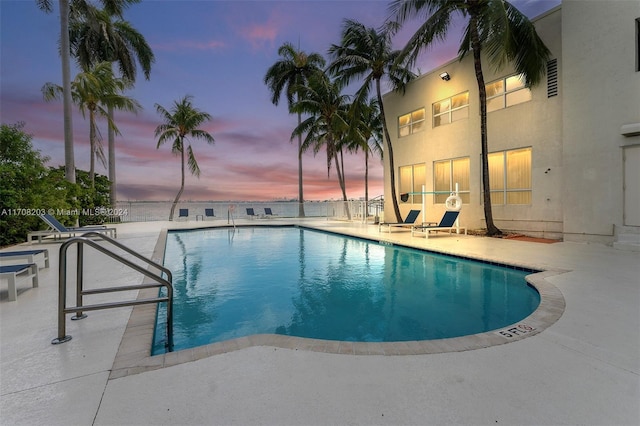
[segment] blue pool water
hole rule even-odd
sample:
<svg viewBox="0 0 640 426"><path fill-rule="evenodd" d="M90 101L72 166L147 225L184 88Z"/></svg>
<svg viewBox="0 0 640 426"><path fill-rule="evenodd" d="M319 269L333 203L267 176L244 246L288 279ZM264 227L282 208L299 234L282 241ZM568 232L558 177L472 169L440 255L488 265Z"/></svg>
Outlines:
<svg viewBox="0 0 640 426"><path fill-rule="evenodd" d="M535 310L540 300L538 292L526 284L524 278L529 272L462 259L300 228L254 227L248 228L168 232L164 263L174 274L174 349L178 350L254 334L271 333L322 339L352 341L402 341L446 338L478 333L501 328L519 321ZM153 353L164 353L166 311L162 305L158 311Z"/></svg>

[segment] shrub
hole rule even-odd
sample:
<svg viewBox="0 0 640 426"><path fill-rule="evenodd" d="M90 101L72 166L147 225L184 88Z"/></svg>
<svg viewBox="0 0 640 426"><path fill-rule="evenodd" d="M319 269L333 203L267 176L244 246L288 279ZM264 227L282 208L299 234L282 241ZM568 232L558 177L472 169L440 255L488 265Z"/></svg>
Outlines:
<svg viewBox="0 0 640 426"><path fill-rule="evenodd" d="M53 213L64 225L73 226L79 220L80 225L103 223L106 217L93 214L81 215L83 211L95 212L97 207L109 206L109 180L104 176L96 175L94 188L89 184L88 171L76 170L77 183L75 185L64 179L64 167L48 168L44 165L50 159L32 147L32 136L24 132L24 123L20 122L13 125L1 124L0 132L0 247L25 241L29 231L45 228L44 224L36 215L45 211Z"/></svg>

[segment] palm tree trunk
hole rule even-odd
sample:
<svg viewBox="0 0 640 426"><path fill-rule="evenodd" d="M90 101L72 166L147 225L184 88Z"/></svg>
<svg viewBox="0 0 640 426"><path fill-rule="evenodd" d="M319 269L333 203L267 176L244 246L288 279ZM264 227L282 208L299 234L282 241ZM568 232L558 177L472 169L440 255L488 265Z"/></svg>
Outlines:
<svg viewBox="0 0 640 426"><path fill-rule="evenodd" d="M115 209L117 204L116 187L116 178L115 155L115 132L111 125L108 128L108 175L110 183L110 203L112 208ZM108 107L109 121L114 122L113 118L114 112L114 108L111 106Z"/></svg>
<svg viewBox="0 0 640 426"><path fill-rule="evenodd" d="M364 212L365 224L368 220L368 203L369 199L368 190L368 162L369 154L368 145L365 149L365 199Z"/></svg>
<svg viewBox="0 0 640 426"><path fill-rule="evenodd" d="M185 169L184 152L184 148L182 140L180 144L181 146L181 187L178 193L175 198L171 208L169 220L172 221L174 216L175 210L178 203L183 192L185 184Z"/></svg>
<svg viewBox="0 0 640 426"><path fill-rule="evenodd" d="M348 220L351 220L351 216L346 193L346 184L344 172L344 165L342 149L335 151L334 156L339 183L342 192L344 205ZM341 155L338 158L338 152Z"/></svg>
<svg viewBox="0 0 640 426"><path fill-rule="evenodd" d="M72 111L70 57L69 24L69 0L59 0L61 29L60 34L60 47L62 63L63 95L63 108L64 120L65 174L66 180L72 183L76 183L75 169L73 139Z"/></svg>
<svg viewBox="0 0 640 426"><path fill-rule="evenodd" d="M96 127L95 119L95 115L94 111L90 109L89 113L90 135L90 170L89 174L91 186L91 188L95 188L95 168L96 146L96 132L95 125Z"/></svg>
<svg viewBox="0 0 640 426"><path fill-rule="evenodd" d="M368 160L369 156L368 147L365 151L365 203L369 204L368 203L369 199L368 190Z"/></svg>
<svg viewBox="0 0 640 426"><path fill-rule="evenodd" d="M299 193L298 197L299 211L298 215L300 218L305 217L304 205L303 186L302 158L302 139L301 135L298 135L298 173ZM298 113L298 127L301 123L301 113Z"/></svg>
<svg viewBox="0 0 640 426"><path fill-rule="evenodd" d="M393 150L391 141L386 121L382 99L380 83L380 79L376 79L376 88L380 111L384 134L387 145L387 156L389 160L389 173L391 189L391 194L396 222L402 222L402 220L397 199L395 183L395 170Z"/></svg>
<svg viewBox="0 0 640 426"><path fill-rule="evenodd" d="M482 70L481 57L481 46L479 38L477 23L478 18L475 14L471 14L470 18L471 38L474 62L475 73L479 90L480 106L481 132L481 157L482 167L483 189L484 210L487 229L487 234L490 236L503 234L495 225L493 221L491 200L488 159L487 115L486 106L486 89Z"/></svg>

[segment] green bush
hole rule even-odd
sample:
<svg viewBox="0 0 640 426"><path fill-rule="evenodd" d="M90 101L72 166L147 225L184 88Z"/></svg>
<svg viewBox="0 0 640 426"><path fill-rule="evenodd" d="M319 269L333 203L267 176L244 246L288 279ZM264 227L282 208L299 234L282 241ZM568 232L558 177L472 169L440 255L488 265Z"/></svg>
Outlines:
<svg viewBox="0 0 640 426"><path fill-rule="evenodd" d="M109 206L109 181L105 176L96 175L94 188L91 187L87 171L76 170L76 185L70 183L64 179L64 167L48 168L44 165L50 159L32 147L32 136L24 132L24 122L13 125L1 124L0 129L0 247L25 241L29 231L47 228L37 215L43 212L50 212L65 225L73 226L79 221L80 225L103 223L106 217L94 214L96 208Z"/></svg>
<svg viewBox="0 0 640 426"><path fill-rule="evenodd" d="M101 224L106 222L110 218L106 215L100 214L101 210L110 208L110 182L106 176L98 174L94 175L94 188L91 184L89 172L77 169L76 172L76 186L73 190L72 196L76 198L70 202L75 202L73 212L63 215L67 217L60 221L73 227L77 218L80 226ZM59 167L50 169L49 176L54 177L56 181L64 181L65 169L64 165Z"/></svg>

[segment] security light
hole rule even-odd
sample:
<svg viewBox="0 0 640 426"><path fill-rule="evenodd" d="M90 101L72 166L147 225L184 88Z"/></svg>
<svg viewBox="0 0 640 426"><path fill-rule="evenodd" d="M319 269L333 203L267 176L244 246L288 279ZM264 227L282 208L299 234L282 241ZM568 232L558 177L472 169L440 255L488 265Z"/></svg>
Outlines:
<svg viewBox="0 0 640 426"><path fill-rule="evenodd" d="M451 77L448 72L444 71L446 72L442 72L439 76L445 81L449 81L451 78Z"/></svg>

